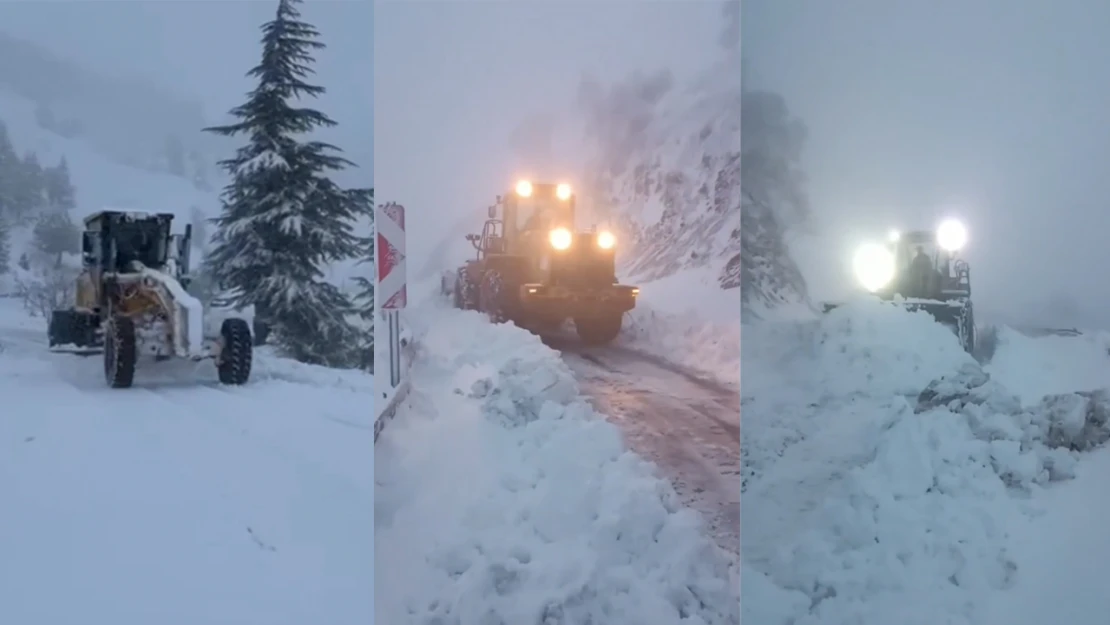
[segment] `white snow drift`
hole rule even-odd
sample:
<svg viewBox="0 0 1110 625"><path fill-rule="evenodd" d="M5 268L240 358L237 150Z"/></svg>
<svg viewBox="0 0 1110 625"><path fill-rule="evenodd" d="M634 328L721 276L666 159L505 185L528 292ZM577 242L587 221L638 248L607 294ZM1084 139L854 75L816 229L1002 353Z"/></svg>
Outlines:
<svg viewBox="0 0 1110 625"><path fill-rule="evenodd" d="M744 381L744 422L743 615L752 622L837 625L975 623L985 619L989 596L1012 586L1023 573L1011 551L1006 529L1021 515L1022 501L1014 492L1034 493L1049 482L1073 477L1078 454L1107 440L1110 400L1104 392L1054 395L1023 407L1021 400L959 349L954 335L925 316L877 303L853 303L809 323L745 327L745 373L757 368L753 386ZM1010 371L1019 365L1006 362L1006 349L1021 350L1014 344L997 352L993 368Z"/></svg>
<svg viewBox="0 0 1110 625"><path fill-rule="evenodd" d="M636 308L626 314L623 329L616 343L664 359L680 366L709 375L730 386L738 385L740 365L740 289L721 289L716 278L718 269L714 266L680 271L665 278L643 283Z"/></svg>
<svg viewBox="0 0 1110 625"><path fill-rule="evenodd" d="M704 532L695 513L678 507L671 487L653 475L651 466L624 449L618 429L592 412L560 358L531 334L510 326L493 326L476 313L429 307L410 311L417 351L413 374L413 393L377 445L375 503L376 621L395 625L445 623L660 625L718 625L739 623L738 577Z"/></svg>
<svg viewBox="0 0 1110 625"><path fill-rule="evenodd" d="M373 377L362 373L328 370L257 353L251 384L234 388L218 385L212 363L165 362L141 368L132 389L106 388L99 358L48 353L43 320L26 317L13 299L0 300L0 508L0 623L81 623L210 625L364 625L372 621L370 591L374 583L371 502Z"/></svg>

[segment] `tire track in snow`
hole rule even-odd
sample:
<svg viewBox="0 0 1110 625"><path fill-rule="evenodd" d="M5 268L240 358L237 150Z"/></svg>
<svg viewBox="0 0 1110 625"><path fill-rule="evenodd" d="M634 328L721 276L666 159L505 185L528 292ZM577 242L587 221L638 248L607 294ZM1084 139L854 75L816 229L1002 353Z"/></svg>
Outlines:
<svg viewBox="0 0 1110 625"><path fill-rule="evenodd" d="M738 389L712 381L658 358L621 347L590 348L563 336L545 336L545 343L561 352L564 360L574 373L583 393L592 400L596 409L621 429L633 450L657 464L671 481L684 504L702 513L712 534L721 547L734 554L739 554L740 508L740 395Z"/></svg>

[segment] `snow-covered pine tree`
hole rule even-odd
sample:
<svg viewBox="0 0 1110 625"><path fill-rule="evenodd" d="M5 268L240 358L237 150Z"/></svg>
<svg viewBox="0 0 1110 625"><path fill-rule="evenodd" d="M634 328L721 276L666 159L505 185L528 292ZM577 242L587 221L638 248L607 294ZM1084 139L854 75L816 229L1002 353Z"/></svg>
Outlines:
<svg viewBox="0 0 1110 625"><path fill-rule="evenodd" d="M0 216L13 217L16 211L15 206L16 193L15 188L20 175L20 162L10 138L5 124L0 121Z"/></svg>
<svg viewBox="0 0 1110 625"><path fill-rule="evenodd" d="M366 241L366 256L358 265L363 266L368 265L370 269L367 276L356 276L354 279L359 288L354 300L360 317L363 321L362 334L362 368L374 373L374 353L375 299L374 295L375 291L374 237L368 237ZM373 205L374 197L374 192L372 188L367 190L352 190L351 192L367 193L367 200ZM373 232L373 216L371 213L371 227L369 231Z"/></svg>
<svg viewBox="0 0 1110 625"><path fill-rule="evenodd" d="M7 216L0 211L0 277L8 274L11 270L11 249L10 245L11 239L11 228Z"/></svg>
<svg viewBox="0 0 1110 625"><path fill-rule="evenodd" d="M14 180L13 193L13 203L16 221L25 224L36 217L47 204L45 190L44 171L36 154L32 152L27 152L16 168L17 175Z"/></svg>
<svg viewBox="0 0 1110 625"><path fill-rule="evenodd" d="M33 234L35 246L48 258L52 258L55 265L60 265L63 255L67 253L78 253L80 249L80 231L73 219L71 211L76 207L75 190L71 182L67 163L64 156L57 166L44 169L41 178L46 206L36 219Z"/></svg>
<svg viewBox="0 0 1110 625"><path fill-rule="evenodd" d="M44 171L44 183L46 199L49 207L53 209L58 209L68 212L76 207L76 192L71 180L66 158L63 156L57 166L48 168Z"/></svg>
<svg viewBox="0 0 1110 625"><path fill-rule="evenodd" d="M327 264L362 257L366 239L355 234L356 221L372 213L373 207L362 194L345 191L328 176L351 165L337 147L302 136L317 128L335 126L335 122L323 113L292 101L320 96L325 88L304 81L311 73L312 51L325 47L315 27L299 19L298 0L279 0L275 18L262 26L262 61L247 74L258 81L247 102L231 111L234 123L205 130L227 136L246 135L248 142L229 159L219 162L232 179L221 195L222 208L207 265L227 301L235 307L255 306L255 315L272 329L272 342L290 356L303 362L349 367L358 365L359 330L351 321L358 312L349 297L324 278Z"/></svg>

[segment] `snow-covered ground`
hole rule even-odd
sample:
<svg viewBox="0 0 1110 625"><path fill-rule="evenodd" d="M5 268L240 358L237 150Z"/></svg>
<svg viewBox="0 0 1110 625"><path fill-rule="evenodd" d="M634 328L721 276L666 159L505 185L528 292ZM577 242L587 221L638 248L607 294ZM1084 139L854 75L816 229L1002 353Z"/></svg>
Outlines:
<svg viewBox="0 0 1110 625"><path fill-rule="evenodd" d="M405 313L416 343L412 393L377 445L375 463L376 618L391 624L446 622L535 623L604 623L614 625L739 624L739 581L735 558L720 546L710 510L688 508L679 477L700 476L721 492L729 489L728 476L713 461L739 455L727 449L738 408L724 405L735 392L663 358L637 351L629 344L594 350L554 350L551 342L509 325L492 325L480 314L449 309L444 302L419 303ZM685 459L685 465L649 464L647 450L669 446L687 453L661 454L661 459ZM613 415L590 393L591 387L626 411ZM717 422L730 413L733 422Z"/></svg>
<svg viewBox="0 0 1110 625"><path fill-rule="evenodd" d="M43 320L26 317L15 299L0 298L0 547L0 623L68 623L262 625L319 623L361 625L371 622L372 565L372 375L311 367L258 352L250 384L237 388L219 386L212 363L154 362L138 371L135 388L114 390L104 384L100 358L48 353Z"/></svg>
<svg viewBox="0 0 1110 625"><path fill-rule="evenodd" d="M721 290L716 282L719 268L713 266L681 271L664 278L642 284L637 307L626 316L625 326L617 343L711 376L723 384L738 386L740 365L740 295L738 289Z"/></svg>
<svg viewBox="0 0 1110 625"><path fill-rule="evenodd" d="M1105 337L1030 337L1002 328L993 361L983 369L960 349L953 334L922 313L911 313L875 302L854 302L808 321L766 321L744 327L743 440L743 615L746 622L838 625L970 623L1094 622L1105 615L1085 586L1072 587L1064 580L1099 561L1089 554L1074 564L1068 555L1107 544L1098 522L1082 523L1091 510L1064 512L1059 506L1084 506L1083 498L1100 498L1097 476L1105 451L1084 455L1110 438L1110 399L1104 391L1074 393L1103 387L1110 368ZM1029 590L1052 578L1059 593ZM1069 599L1080 606L1065 616L1055 605Z"/></svg>

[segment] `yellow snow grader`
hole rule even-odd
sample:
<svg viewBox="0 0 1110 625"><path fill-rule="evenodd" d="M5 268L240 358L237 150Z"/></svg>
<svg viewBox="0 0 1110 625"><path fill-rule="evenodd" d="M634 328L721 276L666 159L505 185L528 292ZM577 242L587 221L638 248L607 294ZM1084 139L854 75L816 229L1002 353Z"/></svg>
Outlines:
<svg viewBox="0 0 1110 625"><path fill-rule="evenodd" d="M447 276L441 286L444 294L452 296L455 307L483 312L494 322L512 321L519 326L535 331L552 330L572 318L579 338L586 344L599 345L611 342L620 332L624 313L634 308L640 290L634 286L619 284L615 274L616 237L609 231L575 231L576 196L568 184L533 183L525 179L488 209L488 216L481 233L465 235L477 251L476 257L457 269L453 282Z"/></svg>
<svg viewBox="0 0 1110 625"><path fill-rule="evenodd" d="M911 311L923 311L954 332L965 350L973 354L977 340L968 261L958 256L968 241L967 229L961 222L949 219L942 222L935 231L920 230L905 232L891 231L886 244L868 242L859 247L853 259L853 267L857 280L864 289L885 301L897 301L897 305ZM822 305L825 313L837 308L840 304L827 302Z"/></svg>
<svg viewBox="0 0 1110 625"><path fill-rule="evenodd" d="M111 388L131 387L140 355L159 360L178 358L195 360L214 359L221 384L242 385L249 380L253 351L250 326L243 318L224 319L218 337L205 337L203 304L186 292L191 231L187 224L184 235L171 235L173 214L105 211L86 217L82 241L82 269L76 284L76 306L52 312L47 335L51 351L85 354L102 353L106 381Z"/></svg>

